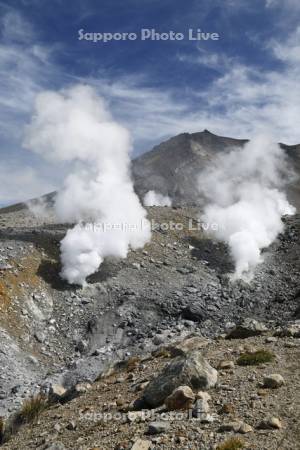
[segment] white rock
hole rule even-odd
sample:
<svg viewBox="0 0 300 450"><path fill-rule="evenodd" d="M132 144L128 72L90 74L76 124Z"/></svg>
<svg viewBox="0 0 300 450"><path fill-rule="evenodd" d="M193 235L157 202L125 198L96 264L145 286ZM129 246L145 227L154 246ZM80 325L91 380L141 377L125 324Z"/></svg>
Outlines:
<svg viewBox="0 0 300 450"><path fill-rule="evenodd" d="M279 374L271 374L264 377L264 387L267 388L275 389L280 387L285 384L285 381L283 377Z"/></svg>
<svg viewBox="0 0 300 450"><path fill-rule="evenodd" d="M148 440L137 439L131 448L131 450L149 450L152 444L152 442Z"/></svg>

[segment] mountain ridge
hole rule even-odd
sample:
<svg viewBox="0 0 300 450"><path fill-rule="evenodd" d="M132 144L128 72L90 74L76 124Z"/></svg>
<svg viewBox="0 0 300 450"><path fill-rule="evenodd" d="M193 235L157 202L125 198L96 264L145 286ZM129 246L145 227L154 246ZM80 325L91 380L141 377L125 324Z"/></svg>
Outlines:
<svg viewBox="0 0 300 450"><path fill-rule="evenodd" d="M199 174L206 166L219 152L228 151L233 148L243 147L250 139L240 139L216 135L206 129L200 132L191 133L185 132L172 137L156 145L150 150L138 156L132 160L132 173L135 189L141 200L149 190L154 190L170 197L174 205L201 205L202 201L195 187ZM290 145L278 143L286 151L290 163L298 176L297 182L290 184L288 191L288 197L299 211L300 205L300 187L299 183L300 169L300 144ZM26 207L26 202L20 202L0 209L1 213L17 211ZM55 196L55 191L44 195L40 197L51 205Z"/></svg>

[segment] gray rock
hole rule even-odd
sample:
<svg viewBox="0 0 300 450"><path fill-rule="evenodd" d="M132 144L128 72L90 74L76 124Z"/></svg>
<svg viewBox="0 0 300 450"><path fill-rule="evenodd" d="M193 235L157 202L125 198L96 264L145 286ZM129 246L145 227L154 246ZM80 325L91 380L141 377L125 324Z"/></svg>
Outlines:
<svg viewBox="0 0 300 450"><path fill-rule="evenodd" d="M51 384L49 391L49 399L54 402L60 401L60 400L64 398L67 392L67 391L62 385L58 384Z"/></svg>
<svg viewBox="0 0 300 450"><path fill-rule="evenodd" d="M156 335L155 337L154 335L153 342L155 345L159 345L163 344L164 340L164 337L159 335Z"/></svg>
<svg viewBox="0 0 300 450"><path fill-rule="evenodd" d="M279 340L277 338L273 336L270 336L266 338L266 343L275 343Z"/></svg>
<svg viewBox="0 0 300 450"><path fill-rule="evenodd" d="M170 426L169 422L159 421L155 421L157 422L151 422L148 427L147 434L149 434L151 435L164 433L169 430Z"/></svg>
<svg viewBox="0 0 300 450"><path fill-rule="evenodd" d="M41 331L36 331L34 335L35 339L40 343L44 343L46 339L46 334Z"/></svg>
<svg viewBox="0 0 300 450"><path fill-rule="evenodd" d="M61 425L58 423L57 422L54 426L54 430L59 433L61 430Z"/></svg>
<svg viewBox="0 0 300 450"><path fill-rule="evenodd" d="M0 263L0 271L12 269L12 266L6 263Z"/></svg>
<svg viewBox="0 0 300 450"><path fill-rule="evenodd" d="M267 388L275 389L280 387L285 384L285 381L281 374L271 374L264 377L264 383L263 385L266 389Z"/></svg>
<svg viewBox="0 0 300 450"><path fill-rule="evenodd" d="M204 320L207 316L206 312L205 311L202 306L197 303L193 303L189 305L182 311L182 315L184 319L190 320L194 322L200 322Z"/></svg>
<svg viewBox="0 0 300 450"><path fill-rule="evenodd" d="M232 330L227 334L226 338L229 339L242 339L247 338L253 336L258 336L268 331L267 327L262 323L257 321L257 320L249 318L246 318Z"/></svg>
<svg viewBox="0 0 300 450"><path fill-rule="evenodd" d="M210 408L208 402L203 399L197 399L193 410L193 416L198 418L199 414L208 413Z"/></svg>
<svg viewBox="0 0 300 450"><path fill-rule="evenodd" d="M247 434L253 431L253 427L252 426L248 424L243 422L240 427L239 429L239 433L243 434Z"/></svg>
<svg viewBox="0 0 300 450"><path fill-rule="evenodd" d="M92 387L93 386L89 383L87 382L83 382L81 383L77 383L77 384L70 387L65 394L64 398L69 401L85 393L91 389Z"/></svg>
<svg viewBox="0 0 300 450"><path fill-rule="evenodd" d="M76 345L75 349L81 353L82 353L86 350L88 345L86 341L84 340L79 340L76 344Z"/></svg>
<svg viewBox="0 0 300 450"><path fill-rule="evenodd" d="M76 422L72 420L67 424L66 428L71 431L72 431L76 430L77 426Z"/></svg>
<svg viewBox="0 0 300 450"><path fill-rule="evenodd" d="M242 425L242 422L240 421L232 421L234 422L230 422L222 424L219 428L219 432L239 432L240 429Z"/></svg>
<svg viewBox="0 0 300 450"><path fill-rule="evenodd" d="M27 357L29 358L28 359L32 364L36 365L40 364L39 363L38 359L31 355Z"/></svg>
<svg viewBox="0 0 300 450"><path fill-rule="evenodd" d="M268 417L261 421L258 426L258 429L280 429L282 428L282 424L280 420L278 418L274 417Z"/></svg>
<svg viewBox="0 0 300 450"><path fill-rule="evenodd" d="M210 407L209 406L208 401L210 398L209 394L205 392L199 392L196 397L198 397L195 403L195 405L192 411L192 416L198 420L202 423L210 423L214 421L214 417L213 416L209 414Z"/></svg>
<svg viewBox="0 0 300 450"><path fill-rule="evenodd" d="M297 322L291 323L283 327L278 331L276 332L276 336L282 337L286 337L299 338L300 336L300 323L299 321L295 321Z"/></svg>
<svg viewBox="0 0 300 450"><path fill-rule="evenodd" d="M174 410L187 409L191 408L193 403L195 399L195 396L192 390L189 386L180 386L174 390L165 400L165 404L168 410L170 411Z"/></svg>
<svg viewBox="0 0 300 450"><path fill-rule="evenodd" d="M209 340L201 337L196 336L194 337L190 337L179 342L175 342L168 346L167 349L170 353L172 357L180 356L184 356L190 352L194 350L198 350L198 351L204 348L209 344Z"/></svg>
<svg viewBox="0 0 300 450"><path fill-rule="evenodd" d="M152 442L148 440L146 440L138 439L138 440L134 442L133 447L132 445L131 450L149 450L151 448Z"/></svg>
<svg viewBox="0 0 300 450"><path fill-rule="evenodd" d="M219 363L218 368L220 370L225 370L234 369L235 365L233 361L228 360L224 360Z"/></svg>
<svg viewBox="0 0 300 450"><path fill-rule="evenodd" d="M66 448L62 443L58 442L54 443L53 443L46 446L45 450L66 450Z"/></svg>
<svg viewBox="0 0 300 450"><path fill-rule="evenodd" d="M178 357L165 366L162 372L153 379L146 388L143 395L146 402L149 406L154 407L161 405L170 394L179 386L186 385L193 389L198 390L208 389L216 385L218 376L217 371L205 360L200 352L196 350L189 353L182 357Z"/></svg>
<svg viewBox="0 0 300 450"><path fill-rule="evenodd" d="M78 395L85 393L90 390L92 389L92 387L91 383L85 382L81 382L83 383L77 383L74 388L74 389Z"/></svg>

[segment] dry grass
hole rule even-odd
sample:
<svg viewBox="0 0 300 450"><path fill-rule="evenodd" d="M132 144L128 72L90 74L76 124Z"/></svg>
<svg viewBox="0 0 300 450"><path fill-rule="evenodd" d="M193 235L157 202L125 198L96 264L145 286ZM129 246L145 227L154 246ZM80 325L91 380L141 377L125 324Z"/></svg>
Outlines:
<svg viewBox="0 0 300 450"><path fill-rule="evenodd" d="M3 417L0 417L0 443L1 445L4 441L5 429L5 421Z"/></svg>
<svg viewBox="0 0 300 450"><path fill-rule="evenodd" d="M131 356L131 357L127 359L122 361L118 361L109 371L108 376L110 376L116 374L116 373L125 371L127 372L131 372L137 369L141 362L141 358L137 356ZM103 378L102 374L99 379Z"/></svg>
<svg viewBox="0 0 300 450"><path fill-rule="evenodd" d="M245 444L244 443L241 439L233 437L225 441L217 446L216 450L236 450L244 448Z"/></svg>
<svg viewBox="0 0 300 450"><path fill-rule="evenodd" d="M36 396L26 399L23 403L20 410L7 419L6 422L4 418L0 417L0 445L9 441L19 430L23 425L34 422L39 416L49 405L47 400L44 396L36 395Z"/></svg>
<svg viewBox="0 0 300 450"><path fill-rule="evenodd" d="M152 352L152 356L155 358L169 358L171 357L171 353L170 352L167 348L163 347L162 347L155 350Z"/></svg>
<svg viewBox="0 0 300 450"><path fill-rule="evenodd" d="M126 362L126 368L127 372L131 372L135 370L139 365L141 363L141 359L140 358L136 356L131 356Z"/></svg>
<svg viewBox="0 0 300 450"><path fill-rule="evenodd" d="M18 414L18 417L22 423L29 423L34 421L48 406L48 402L46 398L40 395L35 396L25 400L22 405L21 409Z"/></svg>
<svg viewBox="0 0 300 450"><path fill-rule="evenodd" d="M238 359L237 362L238 365L243 366L259 365L260 364L271 362L274 360L275 356L271 351L265 350L262 349L252 353L242 353Z"/></svg>

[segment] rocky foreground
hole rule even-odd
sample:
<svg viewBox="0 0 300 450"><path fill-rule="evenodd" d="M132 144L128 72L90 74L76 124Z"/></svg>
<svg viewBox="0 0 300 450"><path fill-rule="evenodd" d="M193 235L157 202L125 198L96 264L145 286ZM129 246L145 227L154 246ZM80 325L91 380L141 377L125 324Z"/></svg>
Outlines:
<svg viewBox="0 0 300 450"><path fill-rule="evenodd" d="M236 327L229 333L214 339L205 339L199 333L195 333L183 340L174 342L166 346L162 345L153 353L130 358L114 365L94 383L81 383L71 392L58 385L54 385L42 412L30 415L37 407L32 404L31 408L23 408L23 421L29 420L10 441L4 445L2 449L81 450L149 450L159 449L232 450L240 448L255 450L299 450L300 384L299 362L300 352L300 325L287 327L283 330L267 330L263 323L247 319L240 327Z"/></svg>
<svg viewBox="0 0 300 450"><path fill-rule="evenodd" d="M90 279L87 287L70 286L60 279L59 244L68 227L55 223L55 218L39 221L26 209L0 211L0 329L1 337L0 360L0 414L6 422L23 408L26 400L41 393L48 398L56 385L68 392L73 392L77 384L90 383L93 387L84 396L58 407L51 406L40 418L43 429L28 426L8 444L9 448L43 448L50 433L68 449L113 448L125 439L128 449L135 437L149 440L145 434L149 421L160 421L160 417L150 417L146 422L112 423L92 441L86 440L88 433L92 437L101 430L97 423L78 420L77 402L94 402L97 407L114 401L100 382L93 384L101 373L105 373L114 361L137 357L142 361L135 369L133 376L148 381L150 375L157 374L166 360L160 356L143 362L146 355L176 340L182 340L192 333L201 338L209 339L210 344L201 351L215 370L222 360L236 361L244 342L215 339L249 317L263 323L269 331L269 338L275 333L297 325L299 317L299 254L300 216L285 219L285 231L264 254L264 263L258 266L253 281L249 284L242 282L230 282L228 275L234 269L226 246L213 240L204 228L197 225L198 208L170 208L152 207L147 210L154 227L152 241L143 249L129 253L125 260L108 259ZM241 421L255 430L249 434L250 448L264 449L281 448L292 449L297 447L296 424L297 412L288 413L296 394L298 338L296 332L287 337L278 337L276 342L265 342L265 337L249 338L249 345L272 350L277 357L265 365L252 368L236 365L219 371L217 384L210 393L212 399L208 402L213 420L208 423L186 421L170 422L170 428L162 435L168 444L154 444L166 448L195 448L203 430L206 441L201 448L207 449L226 438L228 431L217 431L225 421L219 410L225 402L233 403L235 414L227 417L229 422ZM134 380L113 384L114 378L128 378L125 372L106 382L116 397L120 395L125 403L137 397L134 387ZM285 379L279 390L266 390L267 396L258 394L259 384L268 373L277 373ZM67 430L59 418L46 424L48 415L59 411L71 412L76 418L76 430ZM257 429L260 421L267 420L267 414L279 420L281 425L276 432ZM250 419L250 395L258 395L258 402L272 401L267 408L255 409ZM124 427L124 434L114 431L110 427ZM178 436L185 439L183 443L173 441ZM180 384L188 387L188 381L181 379ZM230 387L218 388L220 381ZM178 228L172 226L175 222L183 225ZM32 433L32 442L26 433Z"/></svg>

